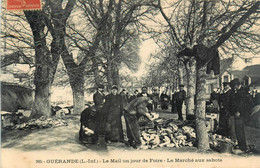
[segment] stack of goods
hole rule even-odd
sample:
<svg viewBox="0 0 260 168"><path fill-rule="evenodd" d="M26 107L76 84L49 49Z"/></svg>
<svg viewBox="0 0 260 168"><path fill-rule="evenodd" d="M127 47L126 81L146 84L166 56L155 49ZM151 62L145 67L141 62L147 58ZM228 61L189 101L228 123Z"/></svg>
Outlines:
<svg viewBox="0 0 260 168"><path fill-rule="evenodd" d="M151 149L159 147L169 147L173 148L173 147L177 148L185 146L188 146L193 147L196 142L196 136L194 127L193 127L187 122L183 122L175 120L170 120L158 118L154 120L154 127L142 126L141 129L142 130L141 137L142 144L141 148L144 149Z"/></svg>
<svg viewBox="0 0 260 168"><path fill-rule="evenodd" d="M38 119L32 119L27 122L21 124L17 124L13 126L13 129L36 129L40 128L40 129L44 128L57 127L63 126L67 126L68 124L65 120L57 118L48 118L45 116L43 116Z"/></svg>

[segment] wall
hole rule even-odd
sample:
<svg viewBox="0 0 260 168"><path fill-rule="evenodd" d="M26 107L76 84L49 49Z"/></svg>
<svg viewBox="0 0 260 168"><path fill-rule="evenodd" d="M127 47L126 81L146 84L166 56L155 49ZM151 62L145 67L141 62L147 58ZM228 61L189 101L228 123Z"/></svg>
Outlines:
<svg viewBox="0 0 260 168"><path fill-rule="evenodd" d="M4 82L2 82L1 85L1 110L4 111L15 112L19 110L17 109L30 109L32 106L33 100L33 96L34 92L32 89L17 85Z"/></svg>

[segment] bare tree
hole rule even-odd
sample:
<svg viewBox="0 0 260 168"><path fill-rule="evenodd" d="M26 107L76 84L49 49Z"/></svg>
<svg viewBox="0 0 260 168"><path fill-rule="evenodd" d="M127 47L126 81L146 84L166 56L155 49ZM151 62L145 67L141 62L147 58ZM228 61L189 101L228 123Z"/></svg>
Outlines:
<svg viewBox="0 0 260 168"><path fill-rule="evenodd" d="M169 14L166 13L162 5L160 0L158 2L155 6L159 9L168 26L170 31L170 35L173 40L174 45L178 48L178 56L189 60L189 57L194 57L196 61L196 92L195 109L198 144L199 149L206 150L209 148L208 137L205 124L205 100L204 96L206 92L205 84L206 82L206 71L211 69L209 62L215 59L218 60L219 52L249 51L257 52L259 44L259 36L254 26L257 25L258 13L256 12L259 8L259 1L198 1L193 0L189 1L176 1L171 4L173 11ZM215 72L217 73L217 68Z"/></svg>
<svg viewBox="0 0 260 168"><path fill-rule="evenodd" d="M62 49L63 44L61 42L65 33L65 28L66 22L73 8L75 2L74 0L64 1L60 0L58 1L47 1L43 6L43 10L39 11L24 11L24 15L19 13L10 12L7 17L6 24L7 28L4 32L4 38L9 38L6 41L9 48L8 49L21 51L25 57L31 53L35 57L35 62L33 66L35 66L34 82L35 86L35 98L31 115L30 117L36 118L42 116L51 116L50 101L50 88L52 84ZM10 26L14 23L18 23L20 25Z"/></svg>

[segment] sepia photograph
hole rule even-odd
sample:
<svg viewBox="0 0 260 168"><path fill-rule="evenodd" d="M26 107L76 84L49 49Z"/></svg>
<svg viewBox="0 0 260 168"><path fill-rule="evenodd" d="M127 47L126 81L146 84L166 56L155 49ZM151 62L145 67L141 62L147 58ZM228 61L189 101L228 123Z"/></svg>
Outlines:
<svg viewBox="0 0 260 168"><path fill-rule="evenodd" d="M140 168L144 167L163 168L260 168L260 0L254 0L47 0L0 0L0 30L1 34L0 43L1 68L0 72L1 112L1 137L0 168L8 168Z"/></svg>

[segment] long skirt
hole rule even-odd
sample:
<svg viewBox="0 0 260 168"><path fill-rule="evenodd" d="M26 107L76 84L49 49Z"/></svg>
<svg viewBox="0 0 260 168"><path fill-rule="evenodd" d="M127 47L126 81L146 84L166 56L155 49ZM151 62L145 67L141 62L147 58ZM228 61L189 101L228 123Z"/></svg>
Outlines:
<svg viewBox="0 0 260 168"><path fill-rule="evenodd" d="M123 141L124 137L123 136L123 132L121 116L120 114L117 115L109 114L107 119L106 126L106 140L109 140L113 142L122 141Z"/></svg>
<svg viewBox="0 0 260 168"><path fill-rule="evenodd" d="M137 115L132 115L127 112L125 112L124 115L126 123L127 133L127 137L130 144L130 145L134 144L136 146L140 146L141 144L140 133L141 135L140 130L140 128L137 117L135 116Z"/></svg>

